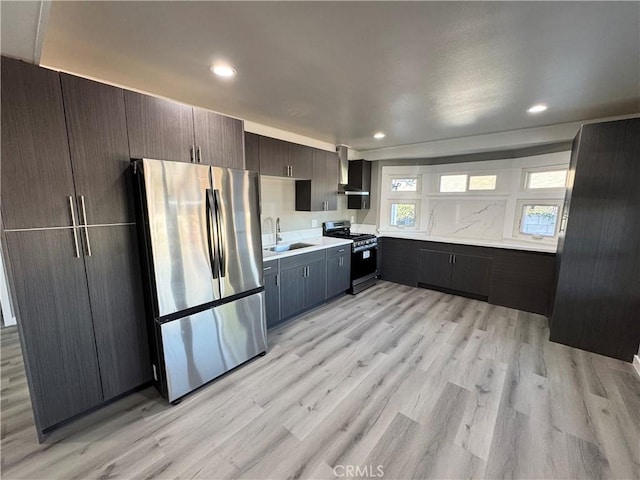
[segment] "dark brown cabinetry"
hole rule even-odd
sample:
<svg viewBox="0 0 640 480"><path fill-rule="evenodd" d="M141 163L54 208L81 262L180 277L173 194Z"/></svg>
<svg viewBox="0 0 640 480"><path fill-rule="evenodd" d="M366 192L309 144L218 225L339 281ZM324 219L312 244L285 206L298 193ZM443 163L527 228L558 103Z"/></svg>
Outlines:
<svg viewBox="0 0 640 480"><path fill-rule="evenodd" d="M75 248L73 229L48 229L5 232L10 257L14 291L27 373L30 380L32 403L38 427L41 431L101 403L103 399L90 304L86 281L85 264Z"/></svg>
<svg viewBox="0 0 640 480"><path fill-rule="evenodd" d="M473 297L485 299L490 303L546 315L548 314L554 286L555 254L484 247L384 237L379 240L379 253L382 257L381 270L383 279L412 286L422 286Z"/></svg>
<svg viewBox="0 0 640 480"><path fill-rule="evenodd" d="M555 299L551 320L550 340L627 361L637 354L640 341L640 224L639 218L640 196L640 118L626 120L583 125L574 144L569 174L567 198L568 218L559 243L559 269Z"/></svg>
<svg viewBox="0 0 640 480"><path fill-rule="evenodd" d="M313 163L312 177L311 180L300 180L296 181L296 204L295 209L298 211L331 211L337 209L337 193L339 166L338 158L335 153L322 150L314 149L312 157Z"/></svg>
<svg viewBox="0 0 640 480"><path fill-rule="evenodd" d="M260 173L260 164L259 147L260 139L259 135L249 132L245 132L244 136L245 148L245 165L246 169Z"/></svg>
<svg viewBox="0 0 640 480"><path fill-rule="evenodd" d="M195 162L195 153L193 109L189 106L163 99L130 91L124 91L129 138L130 154L132 158L149 158L187 162Z"/></svg>
<svg viewBox="0 0 640 480"><path fill-rule="evenodd" d="M274 176L288 176L288 169L285 165L288 155L288 143L281 140L263 136L259 136L259 155L260 171L261 175Z"/></svg>
<svg viewBox="0 0 640 480"><path fill-rule="evenodd" d="M326 298L326 254L324 250L280 259L281 309L282 319L286 319L300 312L323 302Z"/></svg>
<svg viewBox="0 0 640 480"><path fill-rule="evenodd" d="M265 262L263 267L265 291L265 308L267 328L272 328L281 322L282 318L280 308L281 299L280 298L279 271L278 260L274 260L269 262Z"/></svg>
<svg viewBox="0 0 640 480"><path fill-rule="evenodd" d="M475 296L484 297L488 296L493 252L489 249L480 247L422 242L428 248L420 248L419 261L420 268L418 278L420 284L454 290Z"/></svg>
<svg viewBox="0 0 640 480"><path fill-rule="evenodd" d="M495 304L541 314L548 315L550 299L553 295L555 262L555 255L550 253L525 252L510 250L496 250L494 255L492 273L489 288L489 302Z"/></svg>
<svg viewBox="0 0 640 480"><path fill-rule="evenodd" d="M302 179L308 179L312 177L312 164L313 148L297 144L291 143L288 146L289 151L287 156L288 160L290 177Z"/></svg>
<svg viewBox="0 0 640 480"><path fill-rule="evenodd" d="M55 227L67 227L72 224L69 197L74 195L74 190L60 81L58 73L15 60L2 57L1 85L2 95L1 129L2 141L1 149L2 169L1 179L3 224L6 229L15 229Z"/></svg>
<svg viewBox="0 0 640 480"><path fill-rule="evenodd" d="M129 179L126 173L129 157L124 92L120 89L2 58L2 160L3 174L2 203L7 249L6 254L11 273L10 286L16 300L16 310L38 434L70 418L149 381L151 376L141 296L135 230L130 211ZM29 177L22 175L26 164ZM13 210L17 201L22 207Z"/></svg>
<svg viewBox="0 0 640 480"><path fill-rule="evenodd" d="M218 114L217 113L162 99L125 90L125 100L131 158L149 158L206 164L239 169L244 168L243 121Z"/></svg>
<svg viewBox="0 0 640 480"><path fill-rule="evenodd" d="M344 293L350 288L351 254L351 250L349 245L327 249L327 283L326 287L327 291L326 298L331 298Z"/></svg>
<svg viewBox="0 0 640 480"><path fill-rule="evenodd" d="M371 192L371 162L364 160L354 160L348 162L348 171L349 187L356 188L363 192ZM366 195L348 195L347 199L348 209L370 209L370 194Z"/></svg>
<svg viewBox="0 0 640 480"><path fill-rule="evenodd" d="M243 128L243 121L198 108L193 108L196 155L196 162L223 167L239 169L245 168L244 161Z"/></svg>
<svg viewBox="0 0 640 480"><path fill-rule="evenodd" d="M135 222L132 209L131 184L128 169L130 162L124 99L124 93L121 89L62 73L61 78L76 194L85 198L85 212L80 211L81 218L85 213L88 224L106 224Z"/></svg>

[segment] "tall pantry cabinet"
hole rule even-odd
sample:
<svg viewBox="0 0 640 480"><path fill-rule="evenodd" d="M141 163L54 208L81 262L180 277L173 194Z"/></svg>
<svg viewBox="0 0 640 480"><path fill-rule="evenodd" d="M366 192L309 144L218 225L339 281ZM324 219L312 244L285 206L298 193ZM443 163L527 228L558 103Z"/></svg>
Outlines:
<svg viewBox="0 0 640 480"><path fill-rule="evenodd" d="M625 120L583 125L574 141L569 172L565 208L558 247L559 266L554 306L550 321L550 340L631 362L640 342L640 117Z"/></svg>
<svg viewBox="0 0 640 480"><path fill-rule="evenodd" d="M140 282L134 219L132 214L128 173L129 151L123 90L117 88L66 75L2 57L2 218L5 242L36 426L39 436L57 424L149 381L151 377Z"/></svg>

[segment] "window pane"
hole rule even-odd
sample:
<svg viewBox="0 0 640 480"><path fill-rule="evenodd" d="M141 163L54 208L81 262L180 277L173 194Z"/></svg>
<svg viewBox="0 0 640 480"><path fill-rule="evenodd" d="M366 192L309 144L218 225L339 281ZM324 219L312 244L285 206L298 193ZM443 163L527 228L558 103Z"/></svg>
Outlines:
<svg viewBox="0 0 640 480"><path fill-rule="evenodd" d="M520 224L520 232L523 234L538 236L544 236L551 237L555 236L557 218L559 209L558 206L540 205L524 205L523 212Z"/></svg>
<svg viewBox="0 0 640 480"><path fill-rule="evenodd" d="M467 177L466 173L461 175L442 175L440 178L440 192L465 192L467 185Z"/></svg>
<svg viewBox="0 0 640 480"><path fill-rule="evenodd" d="M390 224L391 226L410 227L414 227L416 219L416 205L409 203L391 203L391 217Z"/></svg>
<svg viewBox="0 0 640 480"><path fill-rule="evenodd" d="M469 190L495 190L497 177L496 175L479 175L477 176L470 176L469 181Z"/></svg>
<svg viewBox="0 0 640 480"><path fill-rule="evenodd" d="M417 192L417 178L394 178L392 180L391 187L392 191L400 191Z"/></svg>
<svg viewBox="0 0 640 480"><path fill-rule="evenodd" d="M529 172L528 177L528 183L527 188L531 189L554 188L564 188L566 183L567 170L556 170L558 171Z"/></svg>

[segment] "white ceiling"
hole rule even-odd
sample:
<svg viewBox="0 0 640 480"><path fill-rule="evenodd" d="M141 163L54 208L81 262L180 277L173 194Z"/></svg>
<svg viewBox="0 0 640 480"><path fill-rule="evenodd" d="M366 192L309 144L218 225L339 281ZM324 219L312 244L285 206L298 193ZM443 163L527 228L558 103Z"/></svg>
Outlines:
<svg viewBox="0 0 640 480"><path fill-rule="evenodd" d="M634 2L225 2L54 2L51 8L42 54L42 64L164 96L332 143L344 143L361 150L483 134L632 113L640 111L640 3ZM216 59L231 62L239 72L236 79L225 82L213 77L208 68ZM536 116L525 113L530 105L541 102L549 104L549 111ZM379 142L371 136L380 129L388 136Z"/></svg>
<svg viewBox="0 0 640 480"><path fill-rule="evenodd" d="M46 23L50 5L49 1L14 1L0 0L1 37L0 46L2 54L21 59L31 63L39 63L42 44L42 35L43 27Z"/></svg>

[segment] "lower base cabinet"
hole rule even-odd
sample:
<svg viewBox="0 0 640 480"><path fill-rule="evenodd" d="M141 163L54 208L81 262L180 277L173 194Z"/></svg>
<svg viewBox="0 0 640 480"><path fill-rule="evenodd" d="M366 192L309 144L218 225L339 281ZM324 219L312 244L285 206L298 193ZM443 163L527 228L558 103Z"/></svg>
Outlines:
<svg viewBox="0 0 640 480"><path fill-rule="evenodd" d="M351 266L351 250L348 245L343 247L332 249L327 252L327 298L331 298L344 293L350 288L351 284L350 272Z"/></svg>
<svg viewBox="0 0 640 480"><path fill-rule="evenodd" d="M321 304L328 299L345 293L350 288L350 245L339 247L264 262L265 305L267 321L267 327L271 328L294 316Z"/></svg>
<svg viewBox="0 0 640 480"><path fill-rule="evenodd" d="M486 300L490 303L544 315L549 315L555 279L555 254L424 241L392 238L386 237L380 240L385 249L382 258L382 278L389 281L414 286L430 287Z"/></svg>
<svg viewBox="0 0 640 480"><path fill-rule="evenodd" d="M91 226L86 230L68 228L5 232L21 337L30 384L32 401L39 435L58 424L150 381L152 376L148 348L134 225L114 225L110 226Z"/></svg>

